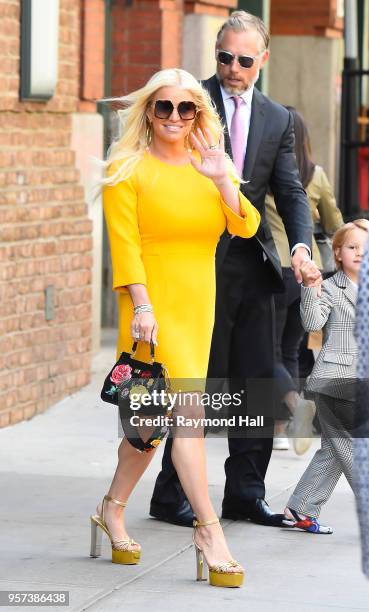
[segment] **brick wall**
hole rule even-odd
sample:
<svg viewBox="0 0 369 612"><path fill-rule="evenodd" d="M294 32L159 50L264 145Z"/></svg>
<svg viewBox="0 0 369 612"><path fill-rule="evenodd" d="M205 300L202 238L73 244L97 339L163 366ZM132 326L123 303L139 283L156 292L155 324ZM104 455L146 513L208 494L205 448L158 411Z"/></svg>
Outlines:
<svg viewBox="0 0 369 612"><path fill-rule="evenodd" d="M237 0L132 0L131 6L120 1L112 4L112 69L111 96L119 96L142 86L150 77L155 72L163 68L182 67L182 39L183 21L186 14L191 13L212 15L226 17L231 9L237 8Z"/></svg>
<svg viewBox="0 0 369 612"><path fill-rule="evenodd" d="M272 35L300 35L311 36L342 37L343 22L342 18L337 17L337 10L338 0L272 0L270 10L270 27Z"/></svg>
<svg viewBox="0 0 369 612"><path fill-rule="evenodd" d="M210 14L217 11L234 0L204 0L188 3L184 0L133 0L132 4L114 3L112 7L112 69L111 96L119 96L140 87L157 71L164 68L181 67L182 63L182 35L183 21L185 13L195 11L201 6Z"/></svg>
<svg viewBox="0 0 369 612"><path fill-rule="evenodd" d="M105 44L105 0L81 0L81 58L80 81L80 97L79 110L95 112L96 108L95 100L100 99L104 96L104 72L105 68L104 64Z"/></svg>
<svg viewBox="0 0 369 612"><path fill-rule="evenodd" d="M149 79L152 74L161 68L162 50L161 40L162 34L162 15L160 5L160 0L134 0L132 6L126 6L122 3L114 3L112 7L112 69L111 92L113 96L119 96L139 88ZM178 43L176 39L174 47Z"/></svg>
<svg viewBox="0 0 369 612"><path fill-rule="evenodd" d="M204 14L209 15L222 17L227 18L230 10L236 10L238 7L238 0L185 0L185 9L186 13Z"/></svg>
<svg viewBox="0 0 369 612"><path fill-rule="evenodd" d="M79 174L75 166L75 155L71 148L71 114L78 110L80 93L81 9L78 0L60 0L60 34L58 82L55 96L47 103L19 101L20 0L0 0L0 149L0 427L31 417L89 382L91 333L91 223L88 219L83 190L79 183ZM47 322L45 316L45 287L54 286L55 304L55 318ZM84 90L88 92L88 81L84 80Z"/></svg>

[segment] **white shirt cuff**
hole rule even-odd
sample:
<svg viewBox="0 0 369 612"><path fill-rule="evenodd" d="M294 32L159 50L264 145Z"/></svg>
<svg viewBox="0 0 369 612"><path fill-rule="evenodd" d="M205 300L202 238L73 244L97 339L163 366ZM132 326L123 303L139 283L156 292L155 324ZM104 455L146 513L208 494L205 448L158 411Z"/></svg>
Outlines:
<svg viewBox="0 0 369 612"><path fill-rule="evenodd" d="M294 253L297 248L302 247L306 249L308 253L310 258L311 258L311 249L304 243L298 243L294 245L291 251L291 257L292 257Z"/></svg>

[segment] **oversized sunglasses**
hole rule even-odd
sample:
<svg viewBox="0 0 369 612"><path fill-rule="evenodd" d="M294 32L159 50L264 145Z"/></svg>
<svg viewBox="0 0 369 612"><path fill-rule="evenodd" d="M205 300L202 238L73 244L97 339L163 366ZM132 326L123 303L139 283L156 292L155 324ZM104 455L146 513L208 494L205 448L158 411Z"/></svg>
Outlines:
<svg viewBox="0 0 369 612"><path fill-rule="evenodd" d="M262 54L262 52L256 56L238 55L238 56L228 51L221 50L217 50L217 58L219 62L224 65L230 65L236 59L241 67L246 69L250 69L253 65L255 60Z"/></svg>
<svg viewBox="0 0 369 612"><path fill-rule="evenodd" d="M171 100L156 100L154 104L154 114L156 118L163 119L169 119L175 109L176 109L181 119L185 121L194 119L197 113L197 107L193 101L182 101L175 107Z"/></svg>

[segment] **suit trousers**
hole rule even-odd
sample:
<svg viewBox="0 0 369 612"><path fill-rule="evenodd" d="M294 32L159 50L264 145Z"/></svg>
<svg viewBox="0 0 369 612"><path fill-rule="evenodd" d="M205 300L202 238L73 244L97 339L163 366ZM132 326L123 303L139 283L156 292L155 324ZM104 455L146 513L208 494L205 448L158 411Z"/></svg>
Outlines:
<svg viewBox="0 0 369 612"><path fill-rule="evenodd" d="M304 329L301 322L300 311L300 299L301 289L295 278L293 270L289 268L282 268L283 278L286 291L275 296L276 323L276 360L275 371L276 387L278 394L278 401L276 409L276 418L283 420L288 420L291 414L286 405L282 403L285 395L292 390L298 391L300 386L299 379L299 349L304 333Z"/></svg>
<svg viewBox="0 0 369 612"><path fill-rule="evenodd" d="M264 261L261 248L255 240L246 240L235 237L230 243L226 257L217 274L217 292L215 320L208 370L208 390L222 385L227 378L231 393L246 387L252 387L252 392L244 395L254 398L252 402L245 403L240 407L232 406L228 408L229 414L244 415L264 415L264 427L256 429L238 426L228 431L229 456L225 463L226 482L223 506L235 510L246 511L256 498L265 498L264 481L272 450L273 426L273 391L272 386L274 362L274 300L270 288L271 284L268 267ZM155 485L152 501L175 507L183 501L184 495L171 460L172 439L168 438L164 452L162 466Z"/></svg>
<svg viewBox="0 0 369 612"><path fill-rule="evenodd" d="M353 448L351 433L354 420L355 403L344 399L338 399L325 395L316 393L314 397L321 427L321 447L315 454L301 478L287 504L291 508L298 512L314 517L319 517L322 506L328 501L341 475L344 474L352 488Z"/></svg>

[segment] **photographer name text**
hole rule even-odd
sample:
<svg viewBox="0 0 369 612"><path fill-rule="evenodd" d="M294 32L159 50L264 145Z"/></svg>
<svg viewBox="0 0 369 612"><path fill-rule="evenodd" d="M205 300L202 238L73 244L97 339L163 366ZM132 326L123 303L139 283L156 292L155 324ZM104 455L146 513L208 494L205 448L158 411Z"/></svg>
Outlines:
<svg viewBox="0 0 369 612"><path fill-rule="evenodd" d="M264 416L260 415L255 417L243 416L233 416L229 418L189 418L182 415L179 415L174 418L169 416L157 416L153 418L141 417L139 415L135 415L129 418L131 426L136 427L150 426L157 427L186 427L195 429L207 427L241 427L264 427Z"/></svg>

